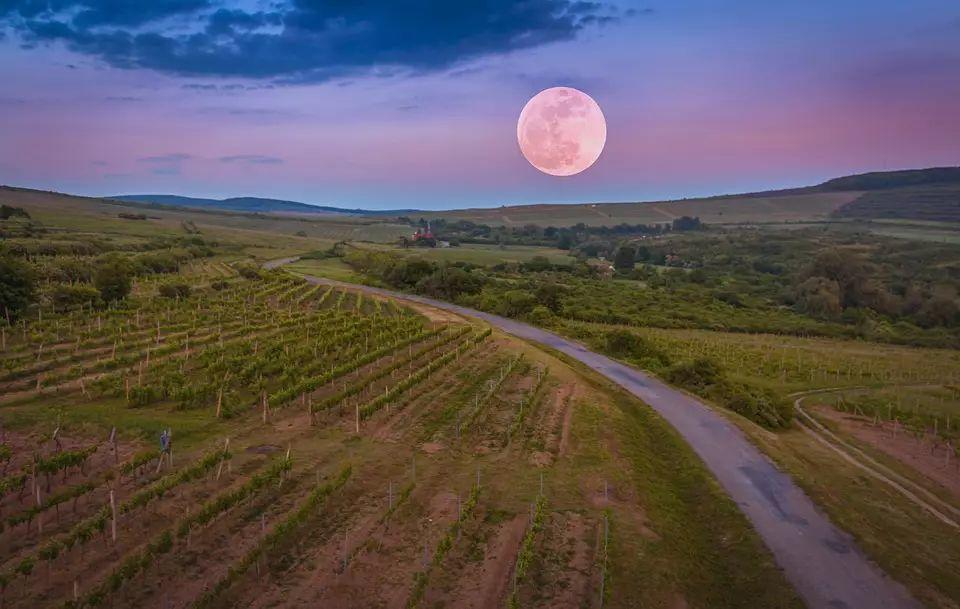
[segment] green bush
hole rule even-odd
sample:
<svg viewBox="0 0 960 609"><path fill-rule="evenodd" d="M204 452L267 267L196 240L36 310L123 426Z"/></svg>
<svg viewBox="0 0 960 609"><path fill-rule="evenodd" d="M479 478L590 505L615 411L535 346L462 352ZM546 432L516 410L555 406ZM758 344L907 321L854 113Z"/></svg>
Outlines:
<svg viewBox="0 0 960 609"><path fill-rule="evenodd" d="M180 282L171 282L160 285L158 289L160 296L173 299L178 298L184 299L190 295L191 288L188 284Z"/></svg>
<svg viewBox="0 0 960 609"><path fill-rule="evenodd" d="M262 276L259 269L255 266L250 264L237 265L237 270L241 277L248 279L261 279Z"/></svg>
<svg viewBox="0 0 960 609"><path fill-rule="evenodd" d="M638 335L622 329L617 329L603 333L602 351L615 357L634 360L648 368L659 368L670 364L669 356L646 339Z"/></svg>
<svg viewBox="0 0 960 609"><path fill-rule="evenodd" d="M90 285L80 284L57 284L52 290L49 295L54 308L58 310L67 310L93 303L99 303L100 299L100 292L94 287Z"/></svg>
<svg viewBox="0 0 960 609"><path fill-rule="evenodd" d="M693 390L702 390L719 383L723 380L721 367L716 361L710 358L703 357L695 360L678 363L667 370L665 376L668 382Z"/></svg>
<svg viewBox="0 0 960 609"><path fill-rule="evenodd" d="M18 260L8 256L0 256L0 314L12 321L20 316L24 309L35 301L36 292L34 275L30 267Z"/></svg>
<svg viewBox="0 0 960 609"><path fill-rule="evenodd" d="M106 302L113 302L125 298L129 293L132 287L132 280L130 268L127 260L116 257L112 257L100 262L94 274L94 284L99 291L102 299Z"/></svg>

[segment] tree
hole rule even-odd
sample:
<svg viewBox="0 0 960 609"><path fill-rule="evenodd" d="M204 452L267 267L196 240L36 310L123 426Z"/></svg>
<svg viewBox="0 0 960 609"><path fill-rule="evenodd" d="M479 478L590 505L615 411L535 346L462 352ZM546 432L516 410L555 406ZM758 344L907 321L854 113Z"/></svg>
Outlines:
<svg viewBox="0 0 960 609"><path fill-rule="evenodd" d="M24 309L34 302L36 294L35 287L35 279L31 268L17 259L7 256L0 256L0 309L0 313L11 322L20 316Z"/></svg>
<svg viewBox="0 0 960 609"><path fill-rule="evenodd" d="M561 309L561 299L565 291L561 286L554 282L546 282L538 286L534 293L535 297L539 304L545 307L554 313L559 313Z"/></svg>
<svg viewBox="0 0 960 609"><path fill-rule="evenodd" d="M796 306L802 312L821 317L836 317L842 312L841 291L838 282L824 277L811 277L799 285L796 289Z"/></svg>
<svg viewBox="0 0 960 609"><path fill-rule="evenodd" d="M171 282L160 285L158 289L159 295L166 298L176 299L177 298L186 299L190 294L191 289L188 284L181 282Z"/></svg>
<svg viewBox="0 0 960 609"><path fill-rule="evenodd" d="M90 285L80 284L65 284L61 283L56 285L50 292L50 299L56 310L68 310L75 307L87 305L91 303L97 303L100 299L100 294L98 290Z"/></svg>
<svg viewBox="0 0 960 609"><path fill-rule="evenodd" d="M0 206L0 219L7 219L19 216L30 220L30 216L23 208L11 206L4 204Z"/></svg>
<svg viewBox="0 0 960 609"><path fill-rule="evenodd" d="M630 246L622 246L617 249L614 260L614 267L618 270L630 270L634 268L635 260L635 249Z"/></svg>
<svg viewBox="0 0 960 609"><path fill-rule="evenodd" d="M132 286L132 280L129 266L126 261L120 258L110 258L100 263L94 275L94 284L99 291L102 299L108 303L124 299L129 293Z"/></svg>

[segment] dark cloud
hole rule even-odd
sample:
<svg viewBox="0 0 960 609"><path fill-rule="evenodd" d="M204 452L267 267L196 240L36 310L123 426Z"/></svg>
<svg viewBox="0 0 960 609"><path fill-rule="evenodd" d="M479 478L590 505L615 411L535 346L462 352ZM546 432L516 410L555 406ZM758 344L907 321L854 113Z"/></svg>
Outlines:
<svg viewBox="0 0 960 609"><path fill-rule="evenodd" d="M12 21L27 44L61 41L74 51L99 58L113 66L123 68L144 68L180 75L272 79L281 82L312 82L359 75L380 75L441 70L472 59L573 39L583 28L602 25L621 18L625 14L600 2L565 0L487 0L483 2L437 2L433 0L373 0L362 2L323 0L297 0L275 5L271 12L253 12L224 8L209 13L209 0L152 0L148 2L124 2L117 0L0 0L0 16L17 14L20 18ZM174 30L160 19L191 14L203 29Z"/></svg>
<svg viewBox="0 0 960 609"><path fill-rule="evenodd" d="M253 154L246 154L244 155L236 155L220 157L218 161L225 163L238 163L262 165L267 165L280 164L285 163L283 159L277 157Z"/></svg>

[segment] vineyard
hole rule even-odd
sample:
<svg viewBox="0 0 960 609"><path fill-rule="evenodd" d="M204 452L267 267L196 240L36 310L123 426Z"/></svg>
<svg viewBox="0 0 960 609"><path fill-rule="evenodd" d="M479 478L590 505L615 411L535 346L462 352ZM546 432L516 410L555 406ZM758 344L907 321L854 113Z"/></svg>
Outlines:
<svg viewBox="0 0 960 609"><path fill-rule="evenodd" d="M129 296L109 305L81 303L59 308L48 301L3 328L0 379L0 584L3 607L398 607L628 606L687 598L698 604L732 607L729 586L772 607L794 607L798 601L742 517L733 511L689 450L647 408L542 352L463 319L432 316L390 300L315 284L221 256L182 260L175 272L138 275ZM695 587L675 582L668 573L694 564L701 541L735 538L739 559L716 562ZM676 511L698 523L667 548L656 540L680 534ZM681 476L673 466L679 461L690 468Z"/></svg>

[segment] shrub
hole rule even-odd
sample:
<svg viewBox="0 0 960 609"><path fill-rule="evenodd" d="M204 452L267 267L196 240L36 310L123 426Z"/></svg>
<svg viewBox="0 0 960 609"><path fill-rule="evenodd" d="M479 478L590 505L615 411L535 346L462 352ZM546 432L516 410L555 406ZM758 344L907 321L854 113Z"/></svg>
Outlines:
<svg viewBox="0 0 960 609"><path fill-rule="evenodd" d="M171 282L160 285L158 289L160 296L173 299L176 298L186 298L190 295L191 287L185 283L179 282Z"/></svg>
<svg viewBox="0 0 960 609"><path fill-rule="evenodd" d="M665 376L669 382L692 390L700 390L705 389L722 381L722 371L720 366L714 359L703 357L690 361L682 362L668 369Z"/></svg>
<svg viewBox="0 0 960 609"><path fill-rule="evenodd" d="M644 338L626 330L618 329L603 333L603 339L602 350L611 356L635 360L649 368L656 368L669 365L670 359L668 355Z"/></svg>
<svg viewBox="0 0 960 609"><path fill-rule="evenodd" d="M94 275L94 284L99 291L102 299L106 302L113 302L125 298L130 292L132 285L131 273L126 260L119 258L109 258L99 264Z"/></svg>
<svg viewBox="0 0 960 609"><path fill-rule="evenodd" d="M50 299L55 309L64 310L99 302L100 300L100 292L94 287L90 285L78 284L74 285L70 284L57 284L50 293Z"/></svg>
<svg viewBox="0 0 960 609"><path fill-rule="evenodd" d="M237 270L241 277L248 279L261 279L261 275L260 271L256 266L249 264L237 265Z"/></svg>
<svg viewBox="0 0 960 609"><path fill-rule="evenodd" d="M211 283L211 288L215 290L220 291L226 289L230 286L230 282L223 280L217 280Z"/></svg>
<svg viewBox="0 0 960 609"><path fill-rule="evenodd" d="M35 280L31 269L25 264L11 257L0 256L0 310L0 315L4 315L11 321L19 316L21 312L35 300Z"/></svg>

